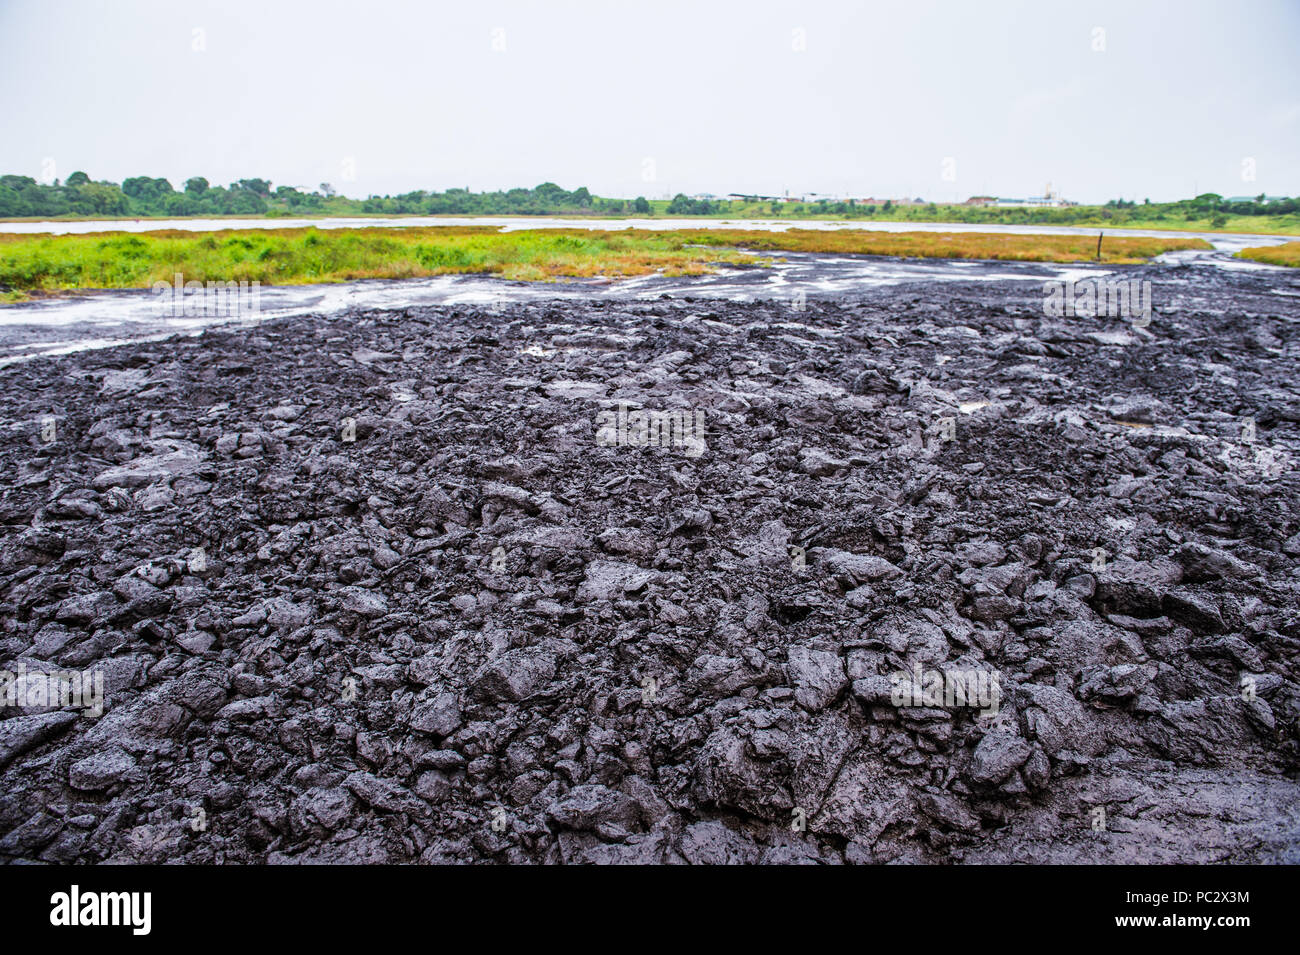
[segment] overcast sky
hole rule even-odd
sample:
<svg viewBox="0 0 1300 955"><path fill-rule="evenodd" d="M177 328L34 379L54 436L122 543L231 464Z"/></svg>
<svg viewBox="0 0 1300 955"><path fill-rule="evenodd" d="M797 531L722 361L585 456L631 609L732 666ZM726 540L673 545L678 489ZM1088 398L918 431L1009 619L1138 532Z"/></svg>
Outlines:
<svg viewBox="0 0 1300 955"><path fill-rule="evenodd" d="M312 189L325 180L352 196L465 186L477 191L551 182L613 196L709 192L803 193L954 200L975 194L1040 195L1047 184L1071 200L1174 199L1212 190L1227 195L1300 194L1300 3L1293 0L1066 2L891 3L743 2L338 2L275 0L247 2L0 0L0 172L64 178L78 168L98 179L164 175L178 187L192 174L223 184L251 176Z"/></svg>

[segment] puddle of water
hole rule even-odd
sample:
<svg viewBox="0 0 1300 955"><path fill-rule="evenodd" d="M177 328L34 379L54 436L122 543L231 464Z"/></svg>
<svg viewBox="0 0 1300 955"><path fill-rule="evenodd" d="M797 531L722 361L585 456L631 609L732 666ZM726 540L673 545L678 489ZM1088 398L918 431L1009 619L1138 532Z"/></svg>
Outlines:
<svg viewBox="0 0 1300 955"><path fill-rule="evenodd" d="M19 233L81 234L96 232L143 232L167 229L198 232L231 229L273 229L315 227L321 229L456 226L495 226L506 231L561 228L612 231L628 229L660 230L731 229L780 232L795 229L830 231L845 229L890 232L980 232L985 233L1095 236L1102 230L1109 235L1173 238L1203 238L1219 250L1236 251L1243 247L1274 244L1296 240L1294 236L1206 233L1165 230L1123 229L1108 230L1095 226L1024 225L846 220L790 220L695 218L590 219L557 217L446 217L414 216L398 218L341 218L161 219L70 221L53 220L0 223L0 232Z"/></svg>

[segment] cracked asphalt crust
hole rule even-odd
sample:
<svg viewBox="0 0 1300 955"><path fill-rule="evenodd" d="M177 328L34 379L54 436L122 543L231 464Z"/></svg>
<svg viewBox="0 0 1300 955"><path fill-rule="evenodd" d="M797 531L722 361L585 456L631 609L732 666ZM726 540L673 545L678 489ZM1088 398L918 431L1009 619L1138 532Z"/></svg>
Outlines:
<svg viewBox="0 0 1300 955"><path fill-rule="evenodd" d="M0 374L4 481L0 496L0 668L96 670L104 675L105 714L30 707L0 711L0 858L52 862L1300 862L1297 784L1300 515L1293 461L1300 448L1299 302L1278 275L1226 275L1194 267L1127 272L1154 281L1156 311L1145 331L1118 319L1044 318L1040 287L1021 283L919 284L792 306L678 299L427 308L293 319L16 365ZM705 412L706 451L596 445L595 418L618 406ZM1002 692L998 721L971 707L895 708L890 674L915 669L993 672Z"/></svg>

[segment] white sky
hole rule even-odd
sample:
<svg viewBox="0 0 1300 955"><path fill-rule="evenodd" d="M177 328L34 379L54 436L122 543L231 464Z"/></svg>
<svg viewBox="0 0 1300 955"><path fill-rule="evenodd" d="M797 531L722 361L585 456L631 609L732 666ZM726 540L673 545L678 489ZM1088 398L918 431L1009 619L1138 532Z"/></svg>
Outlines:
<svg viewBox="0 0 1300 955"><path fill-rule="evenodd" d="M1300 2L1068 2L872 3L762 2L334 2L283 0L199 2L0 0L0 172L60 176L81 168L96 179L165 175L177 188L192 174L223 184L250 176L313 189L324 180L352 196L465 186L476 191L551 182L613 196L707 192L816 193L951 200L982 194L1039 195L1047 183L1072 200L1173 199L1211 190L1227 195L1300 194ZM1253 160L1254 180L1242 178L1246 159Z"/></svg>

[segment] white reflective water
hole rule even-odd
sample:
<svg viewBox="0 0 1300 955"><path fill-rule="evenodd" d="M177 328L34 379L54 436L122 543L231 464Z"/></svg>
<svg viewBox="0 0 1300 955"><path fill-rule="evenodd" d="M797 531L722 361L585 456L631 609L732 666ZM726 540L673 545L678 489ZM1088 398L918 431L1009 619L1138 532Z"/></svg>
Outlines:
<svg viewBox="0 0 1300 955"><path fill-rule="evenodd" d="M0 233L80 234L102 232L141 232L172 230L201 232L234 229L269 229L314 227L322 229L427 227L440 226L495 226L505 231L566 228L608 231L628 229L669 230L698 229L740 229L762 231L785 231L791 229L833 230L844 229L891 232L966 232L1094 236L1103 230L1106 234L1170 238L1203 238L1220 251L1236 251L1242 248L1291 241L1298 237L1236 233L1207 233L1170 230L1108 229L1102 226L1019 225L855 220L785 220L706 218L634 218L496 217L409 216L405 217L124 219L104 220L59 220L0 222Z"/></svg>

